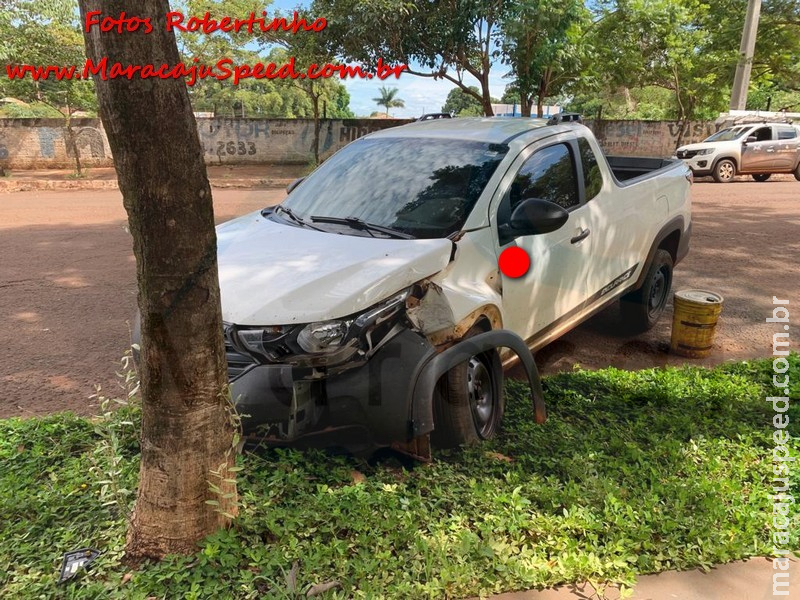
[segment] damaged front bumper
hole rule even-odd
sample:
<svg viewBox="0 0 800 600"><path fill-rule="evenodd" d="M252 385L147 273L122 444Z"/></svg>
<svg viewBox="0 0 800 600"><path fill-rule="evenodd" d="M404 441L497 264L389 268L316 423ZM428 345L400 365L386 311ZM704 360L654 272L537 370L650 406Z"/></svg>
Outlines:
<svg viewBox="0 0 800 600"><path fill-rule="evenodd" d="M318 437L322 434L343 438L342 443L354 437L375 445L389 445L393 442L408 440L412 437L409 400L416 374L437 352L423 336L405 329L383 345L363 365L322 377L313 377L311 370L286 365L252 364L231 378L232 397L246 433L258 435L269 442L286 443L308 436Z"/></svg>
<svg viewBox="0 0 800 600"><path fill-rule="evenodd" d="M441 377L452 368L478 354L501 347L508 348L518 355L528 376L535 421L542 424L547 418L540 380L532 355L522 339L511 331L497 330L483 333L461 341L440 352L422 335L410 330L404 330L382 346L365 364L324 378L304 379L304 371L285 365L253 365L232 379L231 388L237 410L243 417L245 431L271 443L290 444L324 440L324 444L348 447L356 445L387 446L408 443L434 431L433 406L434 388Z"/></svg>
<svg viewBox="0 0 800 600"><path fill-rule="evenodd" d="M441 377L454 367L481 353L506 347L518 356L528 376L534 415L537 423L545 422L546 414L540 379L530 350L519 336L508 330L493 330L437 347L421 329L426 325L431 328L447 321L450 316L440 314L443 302L415 301L421 294L412 294L406 303L386 302L353 318L354 327L340 342L340 349L331 353L304 354L297 341L302 326L257 329L225 325L225 345L231 394L245 434L270 444L285 445L341 446L351 450L380 446L393 446L405 449L426 446L427 435L434 430L433 411L434 389ZM140 322L137 314L133 330L133 344L140 344ZM332 358L344 356L343 351L349 358L342 363ZM244 340L238 334L243 331L249 336Z"/></svg>

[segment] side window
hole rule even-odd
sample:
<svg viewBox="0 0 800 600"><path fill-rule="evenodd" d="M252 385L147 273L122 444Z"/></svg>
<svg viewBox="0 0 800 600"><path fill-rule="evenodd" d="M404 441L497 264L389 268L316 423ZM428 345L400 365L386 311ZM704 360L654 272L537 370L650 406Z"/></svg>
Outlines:
<svg viewBox="0 0 800 600"><path fill-rule="evenodd" d="M511 204L506 208L508 217L521 201L528 198L538 198L551 201L567 209L577 206L579 202L577 179L574 161L569 147L565 144L556 144L536 152L523 164L514 180L508 198Z"/></svg>
<svg viewBox="0 0 800 600"><path fill-rule="evenodd" d="M797 139L797 130L793 127L778 127L778 139L782 140Z"/></svg>
<svg viewBox="0 0 800 600"><path fill-rule="evenodd" d="M603 181L602 175L595 155L588 140L582 137L578 139L579 150L583 169L585 190L586 192L586 200L588 201L595 197L602 189Z"/></svg>
<svg viewBox="0 0 800 600"><path fill-rule="evenodd" d="M772 140L772 127L762 127L755 130L751 135L755 136L759 142L764 141L768 141Z"/></svg>

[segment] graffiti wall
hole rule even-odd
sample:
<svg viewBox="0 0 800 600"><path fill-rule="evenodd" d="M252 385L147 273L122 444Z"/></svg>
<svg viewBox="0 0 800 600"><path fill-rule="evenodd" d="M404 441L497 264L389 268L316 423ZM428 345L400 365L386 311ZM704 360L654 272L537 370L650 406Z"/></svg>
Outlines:
<svg viewBox="0 0 800 600"><path fill-rule="evenodd" d="M67 142L67 132L62 119L0 119L0 165L11 168L50 168L68 167L73 164L73 153ZM72 119L71 127L82 162L85 166L111 165L111 153L99 119Z"/></svg>
<svg viewBox="0 0 800 600"><path fill-rule="evenodd" d="M307 164L313 159L314 124L312 120L298 119L256 119L202 118L197 120L200 139L204 149L207 164ZM716 131L719 126L709 122L641 121L590 121L586 124L592 128L607 154L670 157L679 145L702 140ZM46 168L70 168L74 165L73 154L67 143L67 132L61 119L0 119L0 166L21 169ZM354 119L350 120L322 120L319 139L320 155L323 159L350 142L372 132L410 122L398 119ZM82 163L87 166L111 166L112 160L110 149L100 121L96 119L73 119L72 126Z"/></svg>
<svg viewBox="0 0 800 600"><path fill-rule="evenodd" d="M199 136L204 149L207 164L308 164L313 158L314 120L286 119L265 120L261 119L202 118L197 120ZM68 134L61 119L0 119L0 166L21 169L46 168L69 168L74 165L73 155L66 142ZM410 122L398 119L321 120L319 144L321 158L325 158L351 141L372 132ZM99 119L74 119L72 125L82 163L87 166L111 166L113 161L106 137Z"/></svg>
<svg viewBox="0 0 800 600"><path fill-rule="evenodd" d="M699 121L645 121L620 120L616 121L590 121L586 123L592 130L606 153L612 155L667 157L672 156L677 147L685 144L699 142L716 132L721 127L713 122Z"/></svg>

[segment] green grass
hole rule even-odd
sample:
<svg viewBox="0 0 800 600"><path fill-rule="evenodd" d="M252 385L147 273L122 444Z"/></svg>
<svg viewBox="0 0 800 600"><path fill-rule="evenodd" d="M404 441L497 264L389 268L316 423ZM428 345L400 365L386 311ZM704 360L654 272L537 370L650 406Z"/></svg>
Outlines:
<svg viewBox="0 0 800 600"><path fill-rule="evenodd" d="M240 489L243 506L233 529L215 534L202 543L196 556L171 558L142 568L123 584L125 522L115 505L102 506L108 491L92 472L99 438L89 421L63 414L41 419L0 420L0 598L216 598L297 597L313 584L337 580L343 585L327 597L460 597L586 580L632 582L637 574L710 565L744 557L770 554L772 411L765 398L771 390L771 361L754 361L708 370L697 368L674 369L578 371L545 379L550 418L544 426L534 425L523 385L508 382L505 433L492 443L461 452L439 453L433 463L410 468L390 459L372 465L319 452L267 451L243 456ZM104 553L91 569L63 587L55 585L62 552L93 545ZM138 466L137 441L130 434L119 441L124 460L120 484L133 490ZM791 356L791 433L800 437L800 356ZM800 498L800 467L794 467L793 494ZM354 469L366 475L363 482L354 483ZM791 547L800 547L796 527ZM800 445L795 440L792 451L800 457ZM113 419L129 419L128 410ZM296 577L295 593L288 581Z"/></svg>

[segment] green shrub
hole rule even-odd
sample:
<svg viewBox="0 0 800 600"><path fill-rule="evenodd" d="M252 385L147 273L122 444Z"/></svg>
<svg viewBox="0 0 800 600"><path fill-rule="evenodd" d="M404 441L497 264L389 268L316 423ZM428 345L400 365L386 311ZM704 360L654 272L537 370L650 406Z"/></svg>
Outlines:
<svg viewBox="0 0 800 600"><path fill-rule="evenodd" d="M578 371L545 379L550 420L535 426L524 384L507 382L507 415L504 433L494 442L462 451L439 453L431 465L408 465L392 459L369 463L316 451L269 450L243 455L240 477L241 512L231 530L218 532L202 542L195 557L174 557L142 567L123 583L124 510L103 501L103 480L90 474L97 469L97 446L105 439L91 422L65 413L41 419L0 420L0 565L0 598L133 598L300 597L313 584L337 580L342 585L326 597L461 597L586 580L632 582L637 574L700 567L770 552L772 408L764 399L771 394L771 361L752 361L714 368ZM116 452L125 459L115 462L115 489L133 490L138 470L138 443L131 427L119 427L129 437L115 441ZM55 583L63 552L90 545L104 552L93 567L59 589ZM800 437L800 357L791 356L792 400L790 433ZM800 498L800 475L795 468L792 493ZM126 409L113 417L123 424L133 412ZM792 451L800 457L800 445L792 441ZM796 528L792 547L800 547Z"/></svg>

